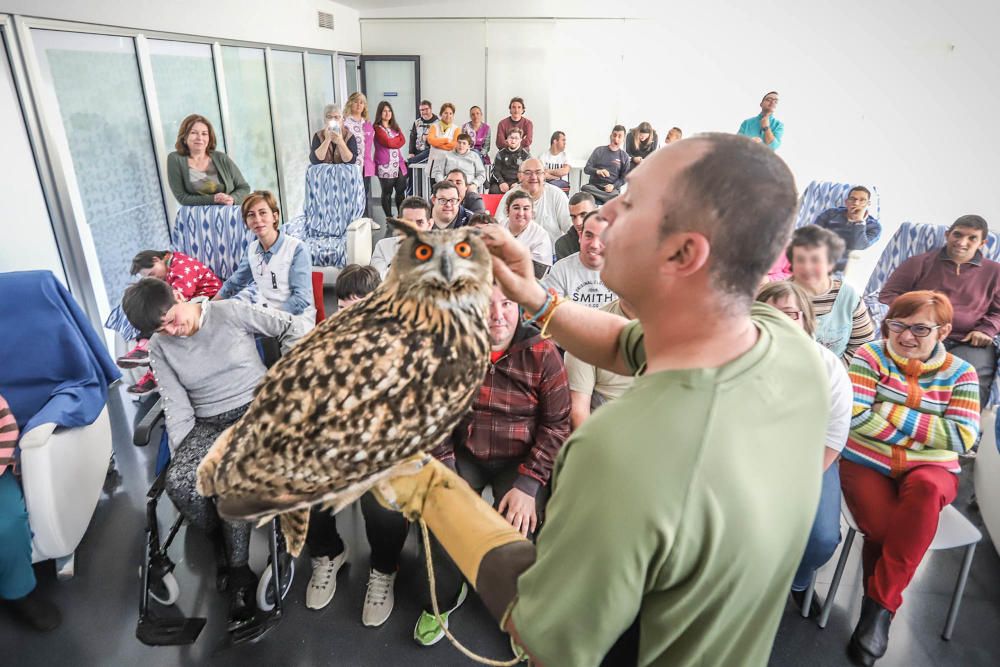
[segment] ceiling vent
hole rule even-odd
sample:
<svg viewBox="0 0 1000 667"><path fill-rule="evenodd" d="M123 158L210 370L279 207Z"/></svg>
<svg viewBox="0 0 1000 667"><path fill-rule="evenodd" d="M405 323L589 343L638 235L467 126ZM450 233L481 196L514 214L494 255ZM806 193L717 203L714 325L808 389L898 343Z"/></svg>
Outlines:
<svg viewBox="0 0 1000 667"><path fill-rule="evenodd" d="M333 14L321 11L318 11L318 26L323 29L334 30L334 18Z"/></svg>

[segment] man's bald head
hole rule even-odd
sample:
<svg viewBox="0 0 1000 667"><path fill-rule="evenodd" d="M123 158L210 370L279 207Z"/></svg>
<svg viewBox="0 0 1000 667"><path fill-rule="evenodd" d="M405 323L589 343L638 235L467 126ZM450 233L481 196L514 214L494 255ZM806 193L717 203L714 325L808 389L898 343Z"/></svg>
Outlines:
<svg viewBox="0 0 1000 667"><path fill-rule="evenodd" d="M544 166L540 159L535 158L531 158L521 163L518 169L518 178L520 186L531 194L536 200L543 189L545 184L544 175Z"/></svg>

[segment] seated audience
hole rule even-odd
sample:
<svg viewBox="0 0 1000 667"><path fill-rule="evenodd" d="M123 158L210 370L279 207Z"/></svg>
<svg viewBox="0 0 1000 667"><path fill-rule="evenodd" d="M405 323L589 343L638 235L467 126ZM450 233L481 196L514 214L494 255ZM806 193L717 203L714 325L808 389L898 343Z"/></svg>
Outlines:
<svg viewBox="0 0 1000 667"><path fill-rule="evenodd" d="M954 317L949 335L945 337L944 344L951 353L969 362L978 373L980 405L987 405L998 359L994 341L1000 331L1000 264L985 258L984 251L988 239L989 229L985 219L977 215L965 215L958 218L946 232L945 247L907 259L890 276L881 290L879 300L890 307L899 295L914 290L935 290L948 296L954 308Z"/></svg>
<svg viewBox="0 0 1000 667"><path fill-rule="evenodd" d="M511 233L520 243L529 248L534 265L536 277L541 278L552 265L553 249L551 238L543 228L533 221L533 204L530 196L526 191L518 190L512 193L505 203L505 211L506 223L500 222L509 229Z"/></svg>
<svg viewBox="0 0 1000 667"><path fill-rule="evenodd" d="M650 123L644 121L630 131L626 140L625 147L627 153L631 159L631 168L637 166L650 154L658 148L658 136L656 132L652 127Z"/></svg>
<svg viewBox="0 0 1000 667"><path fill-rule="evenodd" d="M521 130L515 128L506 135L506 147L499 151L494 161L490 181L489 194L504 194L517 183L520 166L524 161L530 159L530 155L527 150L521 146Z"/></svg>
<svg viewBox="0 0 1000 667"><path fill-rule="evenodd" d="M490 164L489 153L492 143L490 126L484 122L483 113L479 106L474 106L470 108L470 120L462 125L461 132L470 135L471 147L480 157L485 166Z"/></svg>
<svg viewBox="0 0 1000 667"><path fill-rule="evenodd" d="M778 92L771 91L764 96L760 103L761 112L757 115L743 121L738 130L738 134L749 137L755 142L762 143L775 150L780 147L783 135L783 124L772 116L778 103Z"/></svg>
<svg viewBox="0 0 1000 667"><path fill-rule="evenodd" d="M874 339L875 330L866 306L860 295L848 284L834 278L833 273L837 262L843 251L844 243L836 234L813 224L795 230L791 241L786 251L786 255L791 265L792 281L799 285L810 297L817 322L815 332L816 340L836 354L848 365L855 352L861 345Z"/></svg>
<svg viewBox="0 0 1000 667"><path fill-rule="evenodd" d="M630 159L622 147L625 137L625 126L617 125L613 128L610 138L610 143L606 146L600 146L594 149L584 169L584 173L590 176L589 182L582 186L581 190L590 193L599 201L603 203L617 196L625 182L625 177L629 169Z"/></svg>
<svg viewBox="0 0 1000 667"><path fill-rule="evenodd" d="M343 123L356 139L358 149L355 155L355 163L362 172L365 191L365 216L370 215L369 210L371 191L371 178L375 172L373 156L374 132L374 127L368 118L367 96L360 92L354 92L349 97L347 101Z"/></svg>
<svg viewBox="0 0 1000 667"><path fill-rule="evenodd" d="M446 175L446 180L454 185L458 191L461 206L471 213L475 213L485 211L485 205L480 194L469 189L465 173L460 169L456 168L448 171Z"/></svg>
<svg viewBox="0 0 1000 667"><path fill-rule="evenodd" d="M520 144L525 150L530 150L533 137L533 126L532 121L524 116L525 108L523 99L519 97L513 97L509 104L510 116L500 121L497 128L496 147L501 150L508 146L507 137L514 128L520 130L522 137Z"/></svg>
<svg viewBox="0 0 1000 667"><path fill-rule="evenodd" d="M558 350L552 341L543 339L536 327L521 321L518 304L510 300L495 285L489 307L488 328L491 347L491 363L471 413L455 430L452 438L437 448L433 454L456 471L478 493L491 486L495 509L526 537L534 536L543 521L545 505L550 492L548 486L556 456L569 433L570 402L566 372ZM432 614L425 610L417 622L414 635L419 644L430 645L443 638L443 631ZM448 566L450 586L442 585L450 594L449 616L464 598L465 585L458 570L445 559Z"/></svg>
<svg viewBox="0 0 1000 667"><path fill-rule="evenodd" d="M210 535L218 531L224 542L230 601L228 630L249 622L254 617L257 578L248 563L252 522L223 520L217 514L214 500L200 495L196 489L197 467L218 436L245 413L266 370L257 352L255 335L278 338L286 351L303 332L289 313L234 301L213 302L200 298L192 302L178 302L170 285L156 278L144 278L127 288L122 303L123 311L136 329L155 332L149 343L150 364L165 404L165 426L172 458L166 476L166 492L180 513L193 525Z"/></svg>
<svg viewBox="0 0 1000 667"><path fill-rule="evenodd" d="M848 371L853 385L853 416L850 433L840 467L841 482L845 500L864 537L862 556L864 591L860 617L850 641L850 652L855 661L869 666L886 652L890 623L902 603L903 594L936 533L941 510L956 498L961 470L957 456L968 451L977 440L980 426L976 370L967 362L948 352L943 343L951 333L952 306L946 295L926 290L902 294L894 300L882 325L883 339L860 347Z"/></svg>
<svg viewBox="0 0 1000 667"><path fill-rule="evenodd" d="M544 181L545 170L541 161L535 158L530 158L522 162L518 170L518 185L508 190L499 203L497 218L502 225L506 220L506 202L514 192L526 192L530 195L534 211L533 220L549 234L553 244L571 225L568 202L565 194L557 187Z"/></svg>
<svg viewBox="0 0 1000 667"><path fill-rule="evenodd" d="M556 260L560 260L580 251L580 236L584 217L589 213L597 209L597 204L592 194L585 192L578 192L569 198L568 207L570 216L571 226L555 243Z"/></svg>
<svg viewBox="0 0 1000 667"><path fill-rule="evenodd" d="M815 572L831 558L840 541L841 489L837 461L846 443L852 415L852 387L845 368L836 355L817 343L825 367L830 389L830 414L827 425L823 463L824 471L820 501L804 554L792 582L791 595L800 610L804 610L806 592ZM770 282L757 293L756 300L773 306L795 321L812 338L816 323L810 299L801 287L792 282ZM821 605L814 594L808 615L818 616Z"/></svg>
<svg viewBox="0 0 1000 667"><path fill-rule="evenodd" d="M432 206L432 220L436 229L456 229L468 225L471 213L462 206L458 190L454 184L446 180L435 184L431 200Z"/></svg>
<svg viewBox="0 0 1000 667"><path fill-rule="evenodd" d="M246 254L235 271L225 282L212 300L229 299L253 282L257 285L259 305L287 312L294 317L305 332L314 328L316 315L311 276L312 269L310 250L300 240L279 231L280 215L276 199L270 191L256 191L247 197L242 206L244 221L257 238L249 244Z"/></svg>
<svg viewBox="0 0 1000 667"><path fill-rule="evenodd" d="M355 158L360 154L356 138L345 124L339 105L335 104L327 104L324 109L325 127L314 134L311 143L309 156L311 164L351 164L355 162Z"/></svg>
<svg viewBox="0 0 1000 667"><path fill-rule="evenodd" d="M439 119L433 112L431 102L423 99L418 106L418 116L413 122L409 135L409 144L408 165L427 162L430 148L427 139L431 125Z"/></svg>
<svg viewBox="0 0 1000 667"><path fill-rule="evenodd" d="M211 124L203 115L191 114L181 122L175 142L175 151L167 156L167 172L170 188L178 203L183 206L220 205L240 205L250 191L250 187L237 166L226 154L216 149L216 136Z"/></svg>
<svg viewBox="0 0 1000 667"><path fill-rule="evenodd" d="M61 614L57 606L38 590L37 583L32 564L32 533L21 485L15 475L15 451L19 435L17 423L4 397L0 394L0 602L20 621L37 631L45 632L53 630L61 624Z"/></svg>
<svg viewBox="0 0 1000 667"><path fill-rule="evenodd" d="M426 231L430 230L434 227L431 216L432 208L423 198L411 196L404 199L399 208L400 212L400 218L413 224L419 229ZM403 237L397 233L377 242L373 251L370 264L378 273L380 279L384 280L394 259Z"/></svg>
<svg viewBox="0 0 1000 667"><path fill-rule="evenodd" d="M840 273L845 270L848 260L847 253L868 248L878 240L882 230L880 222L868 214L867 210L870 200L870 191L862 186L855 186L849 192L845 202L845 206L828 209L819 215L814 224L836 233L845 242L846 250L835 270Z"/></svg>
<svg viewBox="0 0 1000 667"><path fill-rule="evenodd" d="M431 178L437 181L443 180L446 174L455 169L461 170L465 175L468 189L474 192L479 192L483 191L486 179L486 172L481 158L477 152L471 150L471 138L467 133L458 134L455 149L434 161L431 171Z"/></svg>
<svg viewBox="0 0 1000 667"><path fill-rule="evenodd" d="M601 237L608 224L596 210L584 217L580 237L580 251L556 262L541 281L544 287L553 289L560 295L574 302L593 308L598 308L609 304L618 297L606 287L601 277L601 271L604 265L603 251L605 247Z"/></svg>
<svg viewBox="0 0 1000 667"><path fill-rule="evenodd" d="M133 258L129 274L157 278L168 283L172 288L178 301L187 301L200 296L211 298L218 292L222 284L214 272L199 261L180 252L168 251L146 250L140 252ZM117 359L117 364L122 368L134 368L140 366L148 366L148 355L147 344L152 332L141 332L133 349ZM151 372L147 372L133 385L126 390L132 395L142 396L156 389L155 378Z"/></svg>
<svg viewBox="0 0 1000 667"><path fill-rule="evenodd" d="M571 429L576 430L590 414L600 406L621 396L631 387L634 380L633 376L621 375L584 362L567 351L564 358L569 384L571 403ZM601 306L601 310L629 319L635 319L634 311L626 302L616 299L609 304Z"/></svg>
<svg viewBox="0 0 1000 667"><path fill-rule="evenodd" d="M457 147L457 137L460 132L460 127L453 122L455 107L451 102L446 102L441 105L438 120L430 124L427 140L430 145L429 161L431 166L431 177L434 178L435 168L438 162L444 159L446 155Z"/></svg>
<svg viewBox="0 0 1000 667"><path fill-rule="evenodd" d="M556 131L551 136L549 149L538 156L545 170L545 181L568 194L570 188L569 179L570 165L565 152L566 144L566 134L561 131Z"/></svg>
<svg viewBox="0 0 1000 667"><path fill-rule="evenodd" d="M665 144L670 144L683 139L683 133L681 129L677 127L672 127L668 132L665 139Z"/></svg>
<svg viewBox="0 0 1000 667"><path fill-rule="evenodd" d="M382 100L378 106L376 116L377 121L374 134L374 158L381 191L381 206L386 217L391 216L391 207L394 191L397 213L404 198L407 180L407 167L401 151L406 139L397 123L393 108L389 102Z"/></svg>

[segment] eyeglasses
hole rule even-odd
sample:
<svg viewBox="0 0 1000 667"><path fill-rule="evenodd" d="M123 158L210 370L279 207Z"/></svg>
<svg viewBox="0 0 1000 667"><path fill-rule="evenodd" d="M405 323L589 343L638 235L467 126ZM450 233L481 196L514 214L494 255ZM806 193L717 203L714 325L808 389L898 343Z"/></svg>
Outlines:
<svg viewBox="0 0 1000 667"><path fill-rule="evenodd" d="M436 201L440 203L444 206L454 206L459 202L459 198L436 198Z"/></svg>
<svg viewBox="0 0 1000 667"><path fill-rule="evenodd" d="M886 324L889 330L898 334L908 330L914 337L921 338L927 337L933 330L940 328L940 325L929 326L921 324L909 325L897 320L887 320Z"/></svg>
<svg viewBox="0 0 1000 667"><path fill-rule="evenodd" d="M544 170L526 170L521 172L522 173L527 176L532 175L539 177L544 176Z"/></svg>

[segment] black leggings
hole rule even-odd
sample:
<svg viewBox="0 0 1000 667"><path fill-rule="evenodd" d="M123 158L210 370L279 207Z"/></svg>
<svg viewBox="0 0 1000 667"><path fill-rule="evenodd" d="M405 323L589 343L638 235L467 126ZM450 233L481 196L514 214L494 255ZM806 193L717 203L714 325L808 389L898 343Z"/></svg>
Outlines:
<svg viewBox="0 0 1000 667"><path fill-rule="evenodd" d="M405 192L407 183L407 175L401 174L395 178L379 178L381 189L381 205L384 212L387 217L391 216L391 205L393 190L395 190L395 202L397 210L397 214L400 214L399 208L405 196Z"/></svg>

